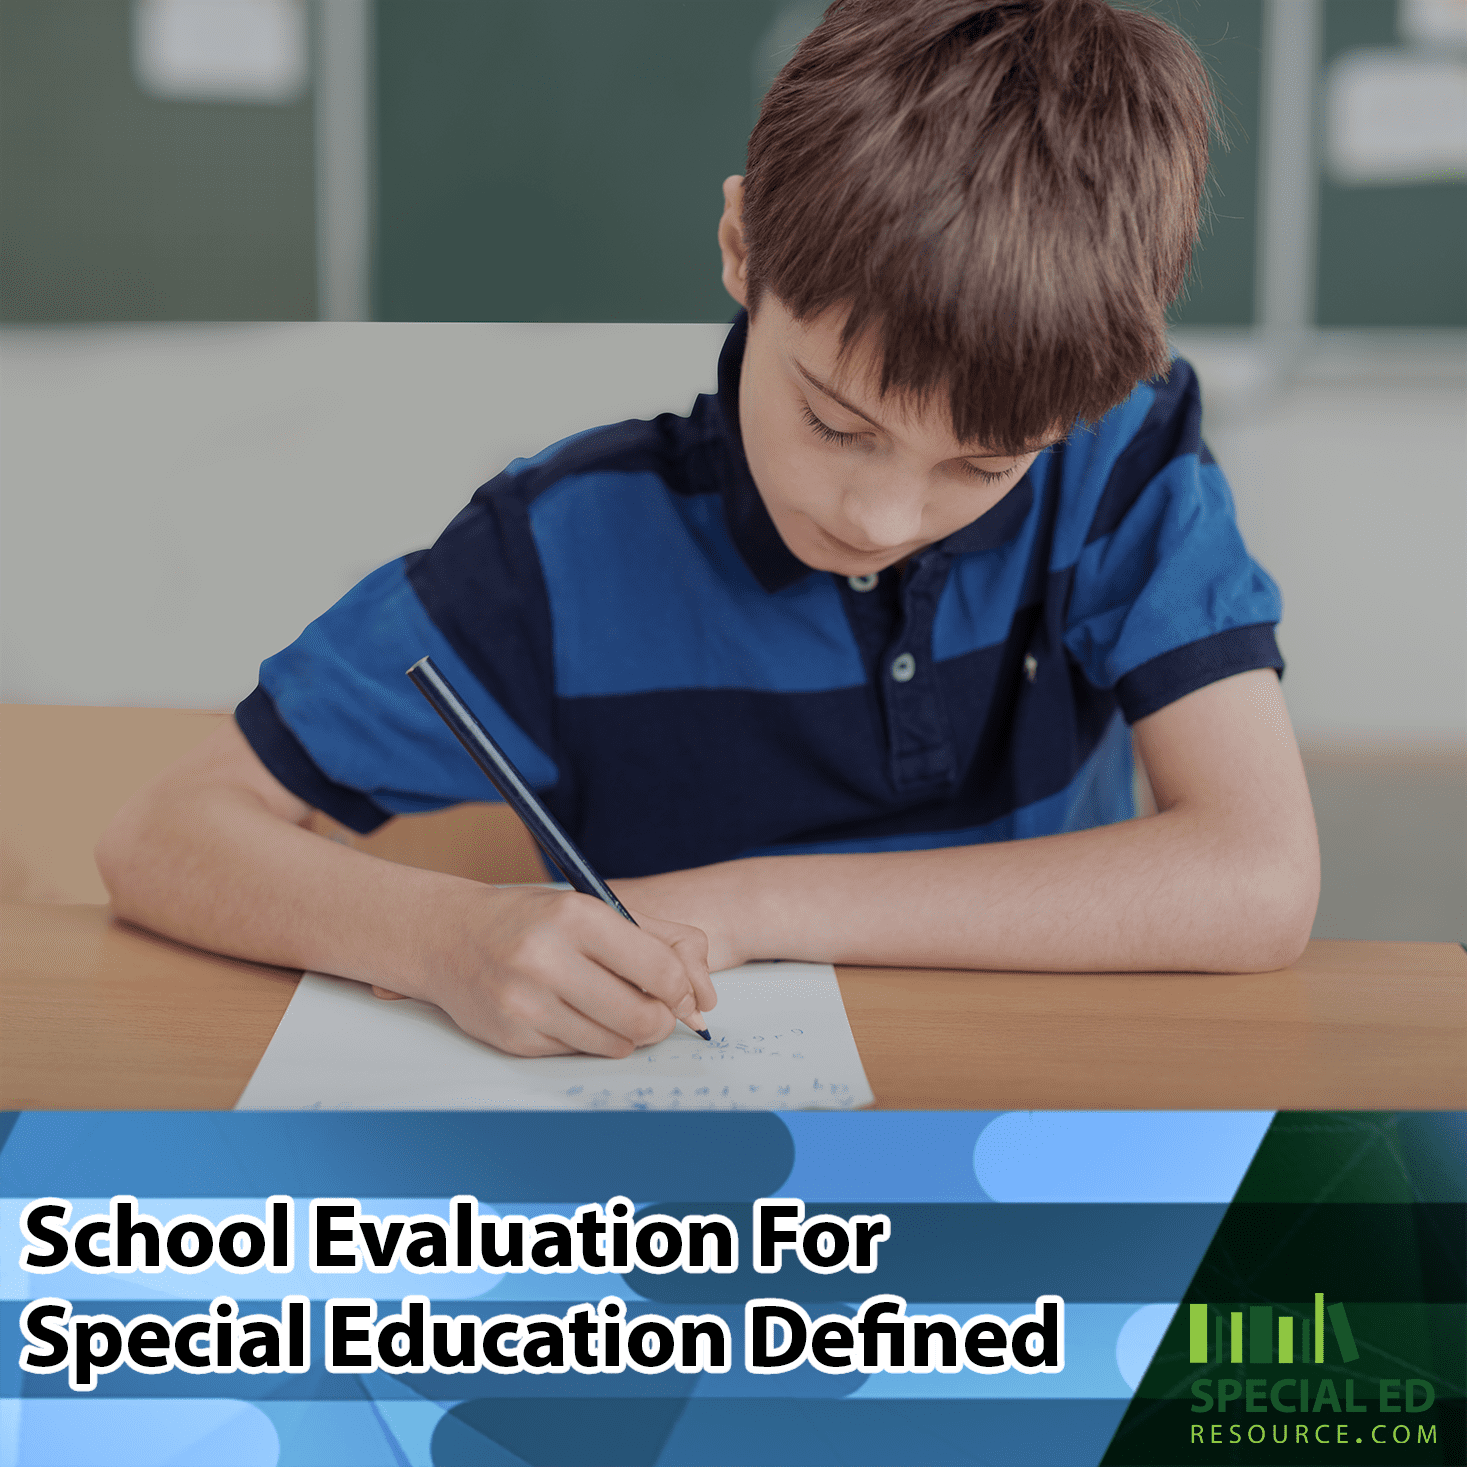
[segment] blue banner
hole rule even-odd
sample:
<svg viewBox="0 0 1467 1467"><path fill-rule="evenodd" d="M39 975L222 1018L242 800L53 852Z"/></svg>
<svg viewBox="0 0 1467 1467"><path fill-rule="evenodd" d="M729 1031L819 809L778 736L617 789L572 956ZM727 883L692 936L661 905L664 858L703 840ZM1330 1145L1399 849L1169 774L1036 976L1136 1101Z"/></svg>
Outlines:
<svg viewBox="0 0 1467 1467"><path fill-rule="evenodd" d="M1287 1118L1264 1113L1102 1113L618 1114L30 1113L8 1118L0 1165L5 1352L0 1357L0 1460L35 1467L75 1463L439 1467L454 1464L1084 1463L1202 1459L1189 1433L1233 1418L1197 1413L1182 1376L1159 1387L1167 1341L1193 1342L1205 1314L1209 1369L1228 1373L1228 1306L1190 1303L1216 1238L1263 1173L1263 1152L1286 1144ZM1360 1153L1391 1152L1428 1181L1419 1203L1461 1211L1461 1117L1325 1117ZM1410 1398L1412 1413L1371 1417L1382 1429L1433 1422L1434 1440L1391 1459L1445 1461L1460 1369L1445 1356ZM1375 1293L1461 1311L1461 1285L1440 1291L1457 1253L1412 1254L1424 1284L1388 1277ZM1331 1361L1340 1319L1366 1318L1370 1301L1316 1250L1310 1257L1331 1307ZM1248 1295L1250 1328L1277 1331L1272 1307ZM1135 1425L1153 1395L1168 1425ZM1339 1182L1337 1157L1309 1185Z"/></svg>

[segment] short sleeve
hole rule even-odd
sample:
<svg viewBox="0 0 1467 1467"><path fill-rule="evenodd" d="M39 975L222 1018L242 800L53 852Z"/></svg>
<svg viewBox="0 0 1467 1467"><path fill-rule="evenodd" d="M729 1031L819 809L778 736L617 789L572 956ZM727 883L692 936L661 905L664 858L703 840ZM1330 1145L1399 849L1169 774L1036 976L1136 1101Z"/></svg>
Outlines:
<svg viewBox="0 0 1467 1467"><path fill-rule="evenodd" d="M279 781L308 803L363 834L393 815L497 798L492 786L405 675L409 666L428 654L526 778L538 790L555 785L558 773L551 752L525 730L529 721L548 727L548 715L539 717L543 676L516 676L516 664L527 657L516 627L494 627L495 598L488 598L480 625L467 631L454 611L473 599L473 588L445 586L458 560L474 554L461 543L466 532L472 540L477 505L471 505L430 552L392 562L366 577L288 647L262 664L258 688L236 709L237 724L256 753ZM500 599L523 612L524 600L507 587ZM434 618L425 603L424 590L448 615ZM511 713L505 688L514 688L520 707ZM503 650L498 666L491 668L495 643Z"/></svg>
<svg viewBox="0 0 1467 1467"><path fill-rule="evenodd" d="M1273 630L1282 613L1278 586L1249 555L1238 528L1229 485L1199 437L1200 407L1195 376L1185 362L1177 361L1166 379L1137 390L1150 396L1128 405L1134 431L1120 444L1104 445L1094 456L1107 472L1089 497L1094 506L1074 568L1065 624L1065 645L1093 687L1114 690L1127 721L1132 723L1201 687L1246 670L1283 667ZM1125 407L1116 416L1126 423Z"/></svg>

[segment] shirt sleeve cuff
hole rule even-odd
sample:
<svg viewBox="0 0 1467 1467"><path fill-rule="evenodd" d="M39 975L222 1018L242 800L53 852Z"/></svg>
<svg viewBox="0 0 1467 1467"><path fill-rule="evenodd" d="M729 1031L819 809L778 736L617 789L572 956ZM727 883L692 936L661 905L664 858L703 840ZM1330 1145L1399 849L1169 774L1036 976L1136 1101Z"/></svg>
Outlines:
<svg viewBox="0 0 1467 1467"><path fill-rule="evenodd" d="M246 740L272 775L299 798L357 833L366 835L390 819L392 815L360 791L333 781L320 770L302 744L281 719L271 697L259 686L235 709L235 719Z"/></svg>
<svg viewBox="0 0 1467 1467"><path fill-rule="evenodd" d="M1245 671L1266 667L1275 669L1282 677L1284 662L1276 643L1273 624L1259 624L1229 629L1165 653L1133 669L1117 682L1117 695L1126 721L1132 724L1201 687Z"/></svg>

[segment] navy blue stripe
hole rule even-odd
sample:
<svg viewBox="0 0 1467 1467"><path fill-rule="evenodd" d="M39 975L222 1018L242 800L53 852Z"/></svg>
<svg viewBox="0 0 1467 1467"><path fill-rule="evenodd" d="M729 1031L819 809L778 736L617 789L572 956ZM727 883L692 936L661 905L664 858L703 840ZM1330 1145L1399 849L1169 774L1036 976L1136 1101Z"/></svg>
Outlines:
<svg viewBox="0 0 1467 1467"><path fill-rule="evenodd" d="M1189 363L1177 358L1166 376L1148 383L1157 394L1136 434L1118 458L1108 478L1087 533L1087 544L1113 532L1143 491L1171 460L1189 453L1202 453L1200 392L1195 374Z"/></svg>
<svg viewBox="0 0 1467 1467"><path fill-rule="evenodd" d="M574 435L555 451L546 450L527 465L518 461L476 492L475 499L510 486L526 505L567 478L581 474L654 473L673 494L688 496L721 492L736 460L748 477L740 443L727 444L717 399L700 393L687 417L667 412L648 420L628 419Z"/></svg>
<svg viewBox="0 0 1467 1467"><path fill-rule="evenodd" d="M261 762L281 784L308 804L360 834L368 834L391 818L390 813L359 791L333 781L322 772L293 733L280 718L271 697L259 685L235 710L236 723Z"/></svg>
<svg viewBox="0 0 1467 1467"><path fill-rule="evenodd" d="M954 741L946 777L932 780L927 799L916 799L894 771L881 702L871 685L809 694L775 694L731 689L677 690L561 701L560 768L575 770L547 794L547 802L599 870L610 876L635 876L702 865L770 847L963 830L979 826L1065 789L1100 743L1116 707L1114 694L1089 687L1036 606L1019 612L1007 642L941 662L925 674L935 678ZM1023 667L1026 655L1036 656L1036 676L1030 682Z"/></svg>
<svg viewBox="0 0 1467 1467"><path fill-rule="evenodd" d="M1118 681L1117 692L1127 722L1134 723L1195 690L1238 673L1264 667L1273 668L1282 676L1284 665L1271 624L1260 624L1230 629L1170 651L1140 665Z"/></svg>
<svg viewBox="0 0 1467 1467"><path fill-rule="evenodd" d="M663 414L652 420L626 420L580 435L542 461L517 471L512 467L476 492L475 499L496 491L502 479L508 482L526 503L564 479L582 473L653 472L672 483L681 478L673 468L687 447L688 420L672 414Z"/></svg>
<svg viewBox="0 0 1467 1467"><path fill-rule="evenodd" d="M534 484L503 473L481 488L430 550L408 559L407 577L429 617L481 684L537 746L555 761L553 659L550 604L526 512L526 495Z"/></svg>

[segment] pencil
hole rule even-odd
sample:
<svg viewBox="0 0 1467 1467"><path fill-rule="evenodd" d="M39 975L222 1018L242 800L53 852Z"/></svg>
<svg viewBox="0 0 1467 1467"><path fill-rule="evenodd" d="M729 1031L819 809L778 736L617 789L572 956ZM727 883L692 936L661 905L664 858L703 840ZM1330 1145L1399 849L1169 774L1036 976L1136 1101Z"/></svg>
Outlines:
<svg viewBox="0 0 1467 1467"><path fill-rule="evenodd" d="M521 776L518 770L437 668L430 657L424 655L406 673L532 835L546 856L575 891L598 898L635 927L635 920ZM680 1020L704 1041L712 1039L709 1029ZM695 1011L695 1017L701 1022L703 1016Z"/></svg>

